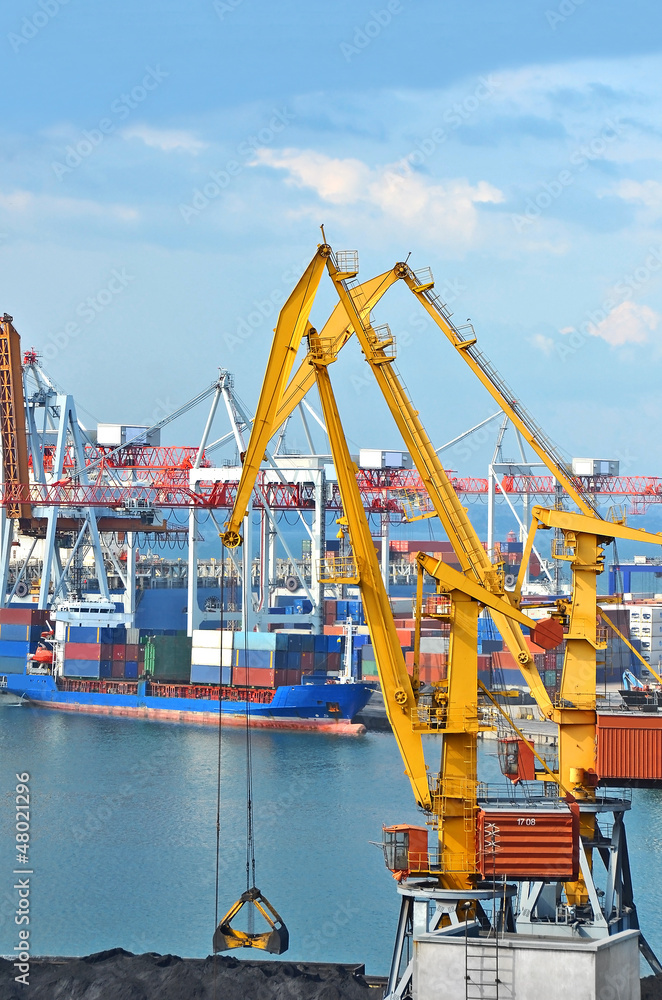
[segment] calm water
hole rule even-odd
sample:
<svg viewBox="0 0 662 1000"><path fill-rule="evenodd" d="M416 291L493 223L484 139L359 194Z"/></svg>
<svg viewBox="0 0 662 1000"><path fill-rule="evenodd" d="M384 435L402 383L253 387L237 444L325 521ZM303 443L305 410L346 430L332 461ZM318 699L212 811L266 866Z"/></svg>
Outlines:
<svg viewBox="0 0 662 1000"><path fill-rule="evenodd" d="M0 716L0 953L8 954L15 944L13 918L15 907L13 829L15 772L29 771L31 792L32 942L35 954L84 954L118 946L134 952L156 951L191 956L209 955L214 922L215 838L217 733L211 729L117 719L101 719L27 708L5 709ZM395 884L384 868L381 852L369 842L381 840L381 823L419 821L392 736L374 733L358 739L318 735L254 732L253 743L258 885L280 912L290 929L290 960L364 961L370 973L386 972L398 908ZM662 929L655 915L662 885L662 792L636 791L628 826L632 864L642 925L657 952L662 954ZM222 760L221 912L243 892L245 876L245 737L241 730L224 730ZM483 773L494 776L495 758L484 754Z"/></svg>

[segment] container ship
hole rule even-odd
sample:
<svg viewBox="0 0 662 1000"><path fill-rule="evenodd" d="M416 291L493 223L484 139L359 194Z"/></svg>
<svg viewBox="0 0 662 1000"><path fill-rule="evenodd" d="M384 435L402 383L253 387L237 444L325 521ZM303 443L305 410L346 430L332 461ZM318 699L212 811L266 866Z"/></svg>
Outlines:
<svg viewBox="0 0 662 1000"><path fill-rule="evenodd" d="M314 635L301 631L245 632L216 629L195 630L191 638L174 630L129 628L113 620L121 616L113 604L88 601L51 613L28 606L0 609L0 689L10 696L20 696L35 705L52 709L176 722L317 731L353 735L366 731L361 723L353 721L368 701L373 689L352 674L352 659L356 670L357 657L352 655L342 633Z"/></svg>

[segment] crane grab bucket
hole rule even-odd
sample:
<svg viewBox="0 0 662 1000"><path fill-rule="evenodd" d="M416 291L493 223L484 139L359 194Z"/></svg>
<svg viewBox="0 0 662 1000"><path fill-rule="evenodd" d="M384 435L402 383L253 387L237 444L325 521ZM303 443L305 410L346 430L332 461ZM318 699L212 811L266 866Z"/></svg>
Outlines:
<svg viewBox="0 0 662 1000"><path fill-rule="evenodd" d="M255 948L267 951L272 954L280 955L287 951L289 946L289 933L281 917L257 888L253 887L245 892L220 921L213 937L213 953L225 951L240 947ZM260 933L245 932L232 928L231 923L246 902L252 904L267 922L269 929Z"/></svg>

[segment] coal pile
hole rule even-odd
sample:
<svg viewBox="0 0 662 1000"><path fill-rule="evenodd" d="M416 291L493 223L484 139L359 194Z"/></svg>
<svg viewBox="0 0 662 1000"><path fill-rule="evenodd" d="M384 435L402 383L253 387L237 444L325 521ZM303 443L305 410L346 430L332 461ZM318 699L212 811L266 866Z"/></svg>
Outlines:
<svg viewBox="0 0 662 1000"><path fill-rule="evenodd" d="M373 988L352 967L339 965L240 960L233 957L219 956L202 959L183 959L177 956L152 954L134 955L120 948L80 958L35 959L30 962L29 988L14 979L18 972L11 961L0 959L0 1000L93 1000L230 1000L375 1000L382 992Z"/></svg>
<svg viewBox="0 0 662 1000"><path fill-rule="evenodd" d="M641 979L641 1000L662 1000L662 976L648 976Z"/></svg>

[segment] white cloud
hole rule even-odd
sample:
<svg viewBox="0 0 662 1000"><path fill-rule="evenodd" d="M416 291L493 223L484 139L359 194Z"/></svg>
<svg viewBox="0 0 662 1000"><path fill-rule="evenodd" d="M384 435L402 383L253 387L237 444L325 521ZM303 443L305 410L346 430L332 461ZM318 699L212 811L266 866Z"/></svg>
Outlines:
<svg viewBox="0 0 662 1000"><path fill-rule="evenodd" d="M533 344L547 356L551 355L555 346L554 340L541 334L536 334L531 338Z"/></svg>
<svg viewBox="0 0 662 1000"><path fill-rule="evenodd" d="M159 149L164 152L183 152L196 155L208 148L208 144L195 138L192 134L183 130L158 129L142 124L137 124L122 131L123 139L138 139L149 147Z"/></svg>
<svg viewBox="0 0 662 1000"><path fill-rule="evenodd" d="M641 203L647 208L658 209L662 208L662 183L654 180L649 180L642 182L631 180L623 180L615 187L615 193L624 200Z"/></svg>
<svg viewBox="0 0 662 1000"><path fill-rule="evenodd" d="M622 346L628 344L641 344L650 341L650 334L656 330L662 317L650 307L628 300L613 309L605 319L598 323L590 326L589 331L593 336L600 337L612 346Z"/></svg>
<svg viewBox="0 0 662 1000"><path fill-rule="evenodd" d="M390 223L415 229L417 233L433 236L442 243L451 238L464 246L475 233L478 220L477 204L503 202L504 196L498 188L485 181L472 184L464 178L433 181L416 172L405 161L372 168L358 159L336 159L311 150L287 149L283 150L259 149L252 164L287 171L287 183L297 187L312 189L322 201L338 206L360 206L373 218L376 211Z"/></svg>
<svg viewBox="0 0 662 1000"><path fill-rule="evenodd" d="M124 221L133 221L139 218L139 212L134 208L120 204L105 204L87 199L80 199L37 194L20 189L7 193L0 193L0 209L9 215L25 217L59 217L67 219L73 217L101 217L117 219Z"/></svg>

